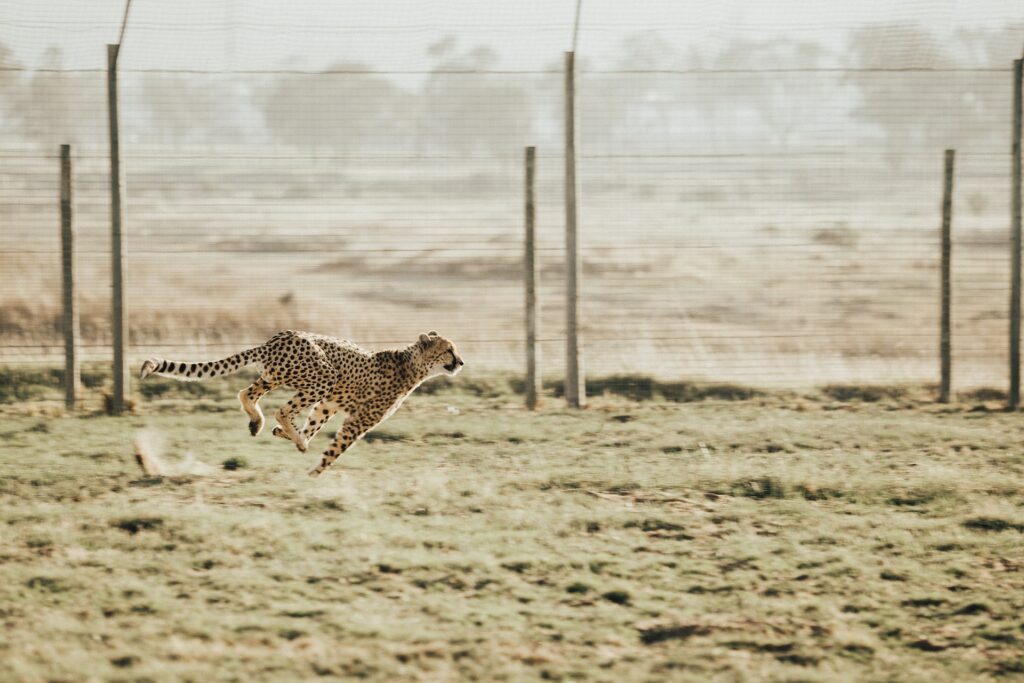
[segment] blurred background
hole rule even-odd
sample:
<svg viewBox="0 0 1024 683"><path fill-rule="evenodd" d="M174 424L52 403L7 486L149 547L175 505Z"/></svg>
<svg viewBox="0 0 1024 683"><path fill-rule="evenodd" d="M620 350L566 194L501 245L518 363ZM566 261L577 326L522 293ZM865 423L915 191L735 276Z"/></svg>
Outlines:
<svg viewBox="0 0 1024 683"><path fill-rule="evenodd" d="M773 385L807 385L831 382L937 382L943 150L957 149L953 214L953 385L1004 385L1007 376L1012 61L1024 50L1024 15L1018 1L905 1L642 3L584 0L576 45L584 364L589 375L624 373ZM523 146L536 145L542 371L559 377L564 365L563 52L571 48L576 2L517 2L276 3L269 0L134 1L119 59L121 133L125 183L130 357L220 358L287 327L346 337L373 349L404 344L430 328L456 340L472 368L521 371L523 364ZM110 217L105 44L117 42L124 3L50 0L0 5L0 364L60 364L62 348L58 145L72 143L84 361L110 358Z"/></svg>

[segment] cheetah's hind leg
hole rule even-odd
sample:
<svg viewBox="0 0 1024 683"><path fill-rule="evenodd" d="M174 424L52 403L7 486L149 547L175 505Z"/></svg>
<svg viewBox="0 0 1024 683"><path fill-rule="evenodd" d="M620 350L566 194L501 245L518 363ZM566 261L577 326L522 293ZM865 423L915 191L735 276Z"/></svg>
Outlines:
<svg viewBox="0 0 1024 683"><path fill-rule="evenodd" d="M285 437L292 441L300 452L306 452L307 443L298 432L293 422L293 417L302 411L321 400L321 396L309 391L300 391L275 413L275 417ZM276 428L274 434L281 437Z"/></svg>
<svg viewBox="0 0 1024 683"><path fill-rule="evenodd" d="M308 448L308 444L329 420L340 410L340 406L336 403L323 400L314 404L310 412L300 433L302 440ZM291 440L282 427L278 426L273 429L273 435L287 440Z"/></svg>
<svg viewBox="0 0 1024 683"><path fill-rule="evenodd" d="M250 418L249 429L252 436L257 436L261 431L265 423L264 413L257 402L266 394L277 386L262 377L248 387L239 392L238 396L243 410Z"/></svg>
<svg viewBox="0 0 1024 683"><path fill-rule="evenodd" d="M291 441L291 438L280 425L273 427L272 435L283 439ZM322 402L318 402L313 404L310 415L314 414L319 408ZM310 417L307 417L306 424L308 425Z"/></svg>

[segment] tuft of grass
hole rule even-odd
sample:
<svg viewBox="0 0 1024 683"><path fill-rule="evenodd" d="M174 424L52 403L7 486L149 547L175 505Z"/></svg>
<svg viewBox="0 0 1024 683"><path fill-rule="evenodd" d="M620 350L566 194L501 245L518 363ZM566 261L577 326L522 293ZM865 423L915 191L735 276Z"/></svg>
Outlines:
<svg viewBox="0 0 1024 683"><path fill-rule="evenodd" d="M216 386L201 382L184 382L161 377L153 377L137 384L137 390L142 397L149 400L180 397L206 397L215 396L219 393Z"/></svg>
<svg viewBox="0 0 1024 683"><path fill-rule="evenodd" d="M735 481L730 488L731 495L737 495L755 499L776 498L786 498L786 486L778 477L761 477L753 479L747 479Z"/></svg>
<svg viewBox="0 0 1024 683"><path fill-rule="evenodd" d="M639 638L644 645L652 645L671 640L685 640L695 636L703 636L711 633L711 629L707 626L695 624L669 624L648 627L642 630Z"/></svg>
<svg viewBox="0 0 1024 683"><path fill-rule="evenodd" d="M222 465L223 469L231 471L245 468L249 465L245 458L239 457L232 457L223 461Z"/></svg>
<svg viewBox="0 0 1024 683"><path fill-rule="evenodd" d="M999 677L1008 676L1012 676L1018 674L1024 674L1024 655L1018 658L999 661L992 667L991 671L994 675Z"/></svg>
<svg viewBox="0 0 1024 683"><path fill-rule="evenodd" d="M1004 402L1007 398L1007 392L1000 389L988 387L983 387L972 390L958 393L957 398L962 401L967 402Z"/></svg>
<svg viewBox="0 0 1024 683"><path fill-rule="evenodd" d="M993 612L992 610L987 604L978 602L971 602L957 609L953 614L960 615L973 615Z"/></svg>
<svg viewBox="0 0 1024 683"><path fill-rule="evenodd" d="M133 535L145 530L154 530L162 526L164 522L163 518L155 517L138 517L136 518L129 518L118 520L112 523L112 526L127 532Z"/></svg>
<svg viewBox="0 0 1024 683"><path fill-rule="evenodd" d="M404 436L390 432L385 429L376 429L366 434L363 438L364 441L369 442L401 442L407 440Z"/></svg>
<svg viewBox="0 0 1024 683"><path fill-rule="evenodd" d="M945 604L949 601L943 598L926 597L922 598L916 598L904 600L900 604L905 607L922 608L937 607Z"/></svg>
<svg viewBox="0 0 1024 683"><path fill-rule="evenodd" d="M31 589L46 593L61 593L70 590L69 586L61 580L44 576L38 576L30 578L26 583L27 587Z"/></svg>
<svg viewBox="0 0 1024 683"><path fill-rule="evenodd" d="M741 385L726 383L714 383L704 384L692 382L670 382L658 384L658 391L668 401L679 403L688 403L709 400L732 401L746 401L764 395L764 391Z"/></svg>
<svg viewBox="0 0 1024 683"><path fill-rule="evenodd" d="M907 388L902 386L880 385L838 384L829 384L821 388L823 394L835 400L845 402L851 402L855 401L869 403L874 403L885 400L897 400L904 399L908 393Z"/></svg>
<svg viewBox="0 0 1024 683"><path fill-rule="evenodd" d="M1004 519L993 517L977 517L965 521L963 525L965 528L976 531L991 532L1000 532L1010 530L1024 532L1024 524L1015 523Z"/></svg>
<svg viewBox="0 0 1024 683"><path fill-rule="evenodd" d="M726 383L705 383L689 381L659 381L649 376L621 374L600 378L586 378L587 395L594 396L609 395L622 397L635 401L663 400L675 403L687 403L711 400L730 401L744 401L765 395L764 391L741 385ZM564 384L560 381L545 382L545 388L556 397L564 397Z"/></svg>
<svg viewBox="0 0 1024 683"><path fill-rule="evenodd" d="M602 594L601 597L610 602L620 605L628 605L631 600L631 596L627 591L621 590L611 590Z"/></svg>
<svg viewBox="0 0 1024 683"><path fill-rule="evenodd" d="M139 658L133 655L128 655L111 659L109 663L118 668L126 668L134 666L140 662Z"/></svg>

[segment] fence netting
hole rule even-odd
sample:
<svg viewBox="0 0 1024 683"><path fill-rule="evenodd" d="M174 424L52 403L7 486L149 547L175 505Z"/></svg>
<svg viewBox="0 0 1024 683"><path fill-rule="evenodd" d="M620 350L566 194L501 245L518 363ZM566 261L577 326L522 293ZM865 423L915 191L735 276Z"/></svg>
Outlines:
<svg viewBox="0 0 1024 683"><path fill-rule="evenodd" d="M704 42L678 43L674 15L662 25L582 24L577 78L584 363L588 375L634 374L772 385L938 380L940 234L943 149L957 149L953 217L953 346L956 387L1005 383L1008 350L1011 64L1024 42L1024 24L946 32L905 24L795 26L789 38L761 38L750 27L718 25ZM571 30L571 13L524 24L502 13L480 29L480 42L413 15L394 27L367 17L342 35L360 36L360 58L325 52L328 28L297 16L256 16L242 2L224 2L217 11L192 8L164 21L142 12L128 28L118 73L125 183L130 357L219 358L288 327L341 336L375 349L409 343L428 329L453 338L473 368L521 371L523 364L523 147L536 144L542 371L556 378L564 366L563 52ZM119 16L97 18L77 35L71 18L36 24L8 7L0 54L0 364L59 363L62 352L57 146L72 143L83 358L98 361L110 358L110 243L105 41L83 42L91 29L108 25L112 43ZM210 53L184 56L173 48L180 35L202 35ZM248 44L272 34L271 47L299 57L276 61ZM52 46L40 56L19 45L19 31L35 40L43 32ZM528 56L515 49L523 33L539 30ZM425 50L409 46L425 32L434 37Z"/></svg>

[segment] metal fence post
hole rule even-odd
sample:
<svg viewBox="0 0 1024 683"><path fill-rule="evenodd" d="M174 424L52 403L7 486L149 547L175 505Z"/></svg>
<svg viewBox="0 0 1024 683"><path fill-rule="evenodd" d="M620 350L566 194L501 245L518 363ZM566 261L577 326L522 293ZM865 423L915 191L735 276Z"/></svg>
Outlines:
<svg viewBox="0 0 1024 683"><path fill-rule="evenodd" d="M126 247L123 232L122 170L120 157L117 84L117 61L120 44L111 44L107 46L108 67L107 72L110 151L111 227L112 271L112 331L113 353L113 391L111 411L114 415L120 415L124 410L128 381L125 363L125 346L127 342L128 328L124 288L124 271Z"/></svg>
<svg viewBox="0 0 1024 683"><path fill-rule="evenodd" d="M64 374L65 402L67 410L75 410L77 402L77 391L80 384L80 370L78 354L78 343L80 323L77 296L75 289L76 274L74 248L73 199L71 146L63 143L60 147L60 214L62 281L62 301L63 311L62 320L65 343L65 370Z"/></svg>
<svg viewBox="0 0 1024 683"><path fill-rule="evenodd" d="M565 52L565 186L566 258L566 350L565 397L570 407L583 408L586 403L585 378L581 355L581 341L579 331L579 301L578 290L581 274L577 225L577 194L575 120L575 71L574 52Z"/></svg>
<svg viewBox="0 0 1024 683"><path fill-rule="evenodd" d="M527 409L536 409L540 388L540 379L538 371L538 359L537 336L538 318L536 284L535 200L535 147L529 145L525 150L525 247L524 262L525 296L526 366L525 397Z"/></svg>
<svg viewBox="0 0 1024 683"><path fill-rule="evenodd" d="M1009 357L1010 365L1010 385L1008 395L1008 409L1015 410L1019 406L1020 396L1020 344L1021 322L1021 259L1022 237L1021 233L1022 207L1022 162L1021 157L1022 111L1022 76L1024 76L1024 60L1018 58L1014 61L1013 78L1012 168L1011 211L1011 284Z"/></svg>
<svg viewBox="0 0 1024 683"><path fill-rule="evenodd" d="M951 235L952 198L955 150L947 149L944 156L944 183L942 207L941 244L941 306L940 339L940 381L939 402L948 403L950 398L951 382Z"/></svg>

